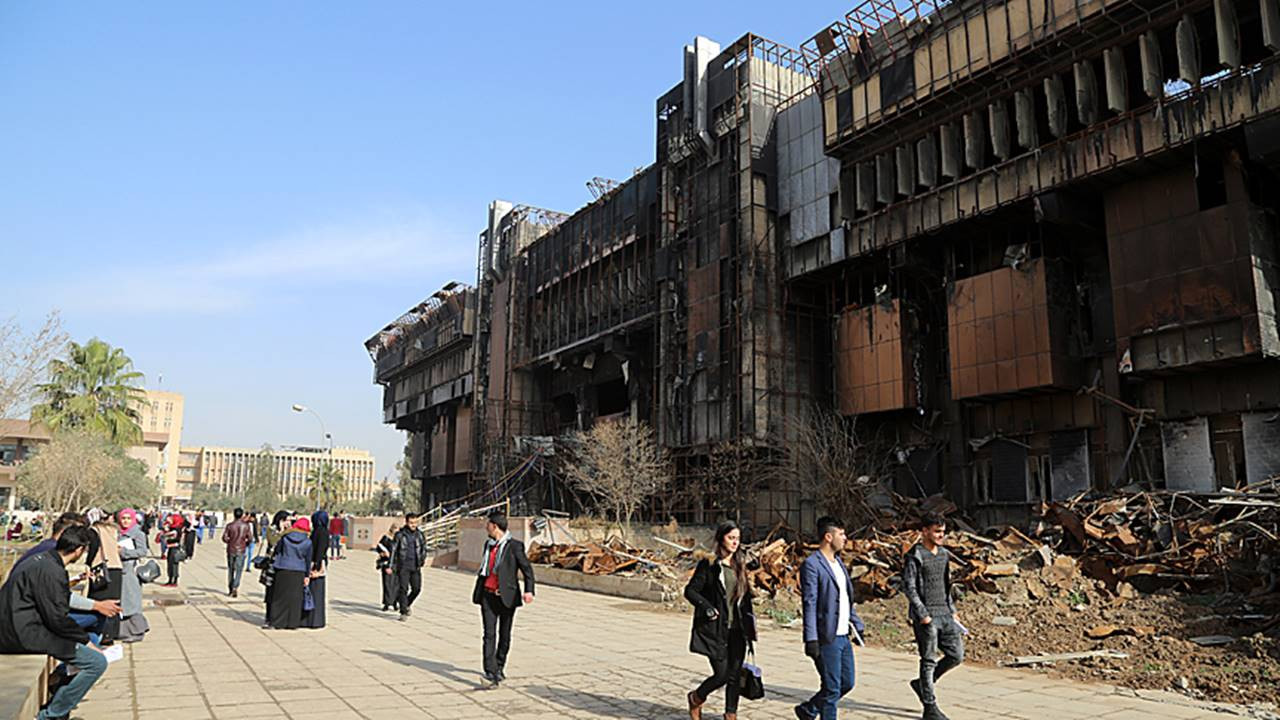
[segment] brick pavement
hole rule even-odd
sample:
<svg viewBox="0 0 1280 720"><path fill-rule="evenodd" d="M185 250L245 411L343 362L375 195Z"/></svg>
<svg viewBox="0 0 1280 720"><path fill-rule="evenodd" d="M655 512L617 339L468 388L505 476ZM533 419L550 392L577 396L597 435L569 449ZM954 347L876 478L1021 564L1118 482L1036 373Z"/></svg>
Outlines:
<svg viewBox="0 0 1280 720"><path fill-rule="evenodd" d="M508 682L498 689L481 688L479 612L470 602L471 575L442 570L426 570L423 593L408 624L379 611L378 579L370 552L333 564L328 581L328 627L322 630L275 631L262 629L262 594L255 575L247 572L240 599L225 598L225 563L220 546L205 543L183 569L183 590L190 603L166 608L147 605L152 631L145 642L127 647L125 659L113 665L75 714L88 720L275 718L409 720L424 718L683 718L683 696L709 671L705 659L688 654L688 616L651 611L644 603L548 587L540 588L535 604L517 612ZM1171 695L1160 702L1107 686L1070 683L1023 671L965 666L948 675L939 687L944 708L954 720L987 718L1144 720L1225 717ZM919 717L919 708L907 685L917 662L909 655L880 650L857 650L858 686L841 704L843 717L906 720ZM741 718L793 718L791 706L813 692L817 679L795 630L765 629L758 649L768 693L762 702L742 701ZM723 695L716 693L706 707L705 717L718 719ZM149 599L166 591L151 588Z"/></svg>

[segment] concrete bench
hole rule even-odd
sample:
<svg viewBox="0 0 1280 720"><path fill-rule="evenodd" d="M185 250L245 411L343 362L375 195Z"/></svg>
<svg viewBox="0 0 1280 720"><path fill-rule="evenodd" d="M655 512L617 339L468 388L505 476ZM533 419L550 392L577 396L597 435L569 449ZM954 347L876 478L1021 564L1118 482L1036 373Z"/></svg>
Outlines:
<svg viewBox="0 0 1280 720"><path fill-rule="evenodd" d="M0 655L0 720L31 720L36 717L43 699L47 693L50 662L48 656L36 655Z"/></svg>

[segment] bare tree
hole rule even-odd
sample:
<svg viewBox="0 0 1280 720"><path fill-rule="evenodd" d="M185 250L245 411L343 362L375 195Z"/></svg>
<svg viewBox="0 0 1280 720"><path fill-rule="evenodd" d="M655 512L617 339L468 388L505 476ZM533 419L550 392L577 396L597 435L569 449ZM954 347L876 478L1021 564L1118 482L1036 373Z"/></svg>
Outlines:
<svg viewBox="0 0 1280 720"><path fill-rule="evenodd" d="M69 337L63 331L59 314L54 310L45 319L43 325L31 332L25 332L15 316L0 323L0 418L24 415L33 396L37 385L43 378L49 362L65 348Z"/></svg>
<svg viewBox="0 0 1280 720"><path fill-rule="evenodd" d="M738 523L742 524L744 510L752 500L761 481L769 475L769 459L758 449L740 439L723 441L712 447L707 454L706 461L694 474L695 481L690 489L704 509L714 509Z"/></svg>
<svg viewBox="0 0 1280 720"><path fill-rule="evenodd" d="M50 512L65 512L103 503L128 500L151 499L158 492L153 482L146 480L146 466L127 457L122 449L100 434L81 429L56 432L50 443L24 462L19 473L19 489L22 496L35 501L41 509Z"/></svg>
<svg viewBox="0 0 1280 720"><path fill-rule="evenodd" d="M565 461L564 472L570 483L595 498L604 507L611 510L616 520L624 527L630 523L643 503L669 485L671 478L669 461L657 442L654 432L648 425L628 419L598 422L589 431L576 433L568 439L571 456Z"/></svg>
<svg viewBox="0 0 1280 720"><path fill-rule="evenodd" d="M856 417L844 417L829 409L812 407L808 412L791 420L796 430L794 439L784 448L784 457L772 470L789 486L795 488L804 496L812 498L828 513L842 518L851 528L874 521L876 513L868 500L882 484L889 482L893 470L894 458L892 445L873 433L869 438L860 433Z"/></svg>

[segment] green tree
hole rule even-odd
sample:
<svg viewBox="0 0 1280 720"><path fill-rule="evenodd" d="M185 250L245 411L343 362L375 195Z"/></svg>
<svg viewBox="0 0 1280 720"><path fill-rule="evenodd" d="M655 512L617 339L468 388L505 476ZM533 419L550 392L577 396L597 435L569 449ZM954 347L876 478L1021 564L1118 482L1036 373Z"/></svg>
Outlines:
<svg viewBox="0 0 1280 720"><path fill-rule="evenodd" d="M412 445L406 441L403 452L403 458L396 463L396 469L401 492L401 509L421 512L427 509L422 507L421 488L421 481L411 476L412 462Z"/></svg>
<svg viewBox="0 0 1280 720"><path fill-rule="evenodd" d="M239 503L238 498L225 493L216 486L203 484L195 486L189 505L193 508L204 510L212 510L229 511L234 509Z"/></svg>
<svg viewBox="0 0 1280 720"><path fill-rule="evenodd" d="M101 499L97 504L104 508L110 509L146 507L154 503L159 495L159 488L156 481L147 475L147 466L143 461L125 456L121 453L115 466L104 479Z"/></svg>
<svg viewBox="0 0 1280 720"><path fill-rule="evenodd" d="M328 462L312 469L308 474L306 480L308 496L314 507L333 509L345 498L345 479L343 473Z"/></svg>
<svg viewBox="0 0 1280 720"><path fill-rule="evenodd" d="M254 459L244 494L243 506L248 509L260 511L274 510L279 502L279 495L276 489L277 481L273 449L269 444L264 444Z"/></svg>
<svg viewBox="0 0 1280 720"><path fill-rule="evenodd" d="M145 394L137 385L144 379L142 374L133 370L133 363L122 350L93 337L87 344L69 343L67 359L55 359L49 363L49 381L36 387L43 400L32 409L32 420L41 423L52 431L81 428L102 434L118 445L126 446L139 443L142 438L137 405L145 400Z"/></svg>
<svg viewBox="0 0 1280 720"><path fill-rule="evenodd" d="M281 509L286 509L304 515L310 515L314 507L311 501L306 496L300 495L290 495L283 499Z"/></svg>

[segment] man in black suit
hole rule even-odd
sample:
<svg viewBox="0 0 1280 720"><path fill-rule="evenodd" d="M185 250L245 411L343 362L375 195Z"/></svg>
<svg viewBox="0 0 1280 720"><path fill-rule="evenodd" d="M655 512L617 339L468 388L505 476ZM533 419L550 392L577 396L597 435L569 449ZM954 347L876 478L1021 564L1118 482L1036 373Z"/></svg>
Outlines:
<svg viewBox="0 0 1280 720"><path fill-rule="evenodd" d="M483 646L485 678L495 687L505 678L504 670L510 646L511 630L516 608L534 601L534 575L522 542L509 536L507 516L496 511L488 516L486 526L488 536L473 594L473 603L480 605L483 624ZM517 578L517 571L524 576L523 594Z"/></svg>

